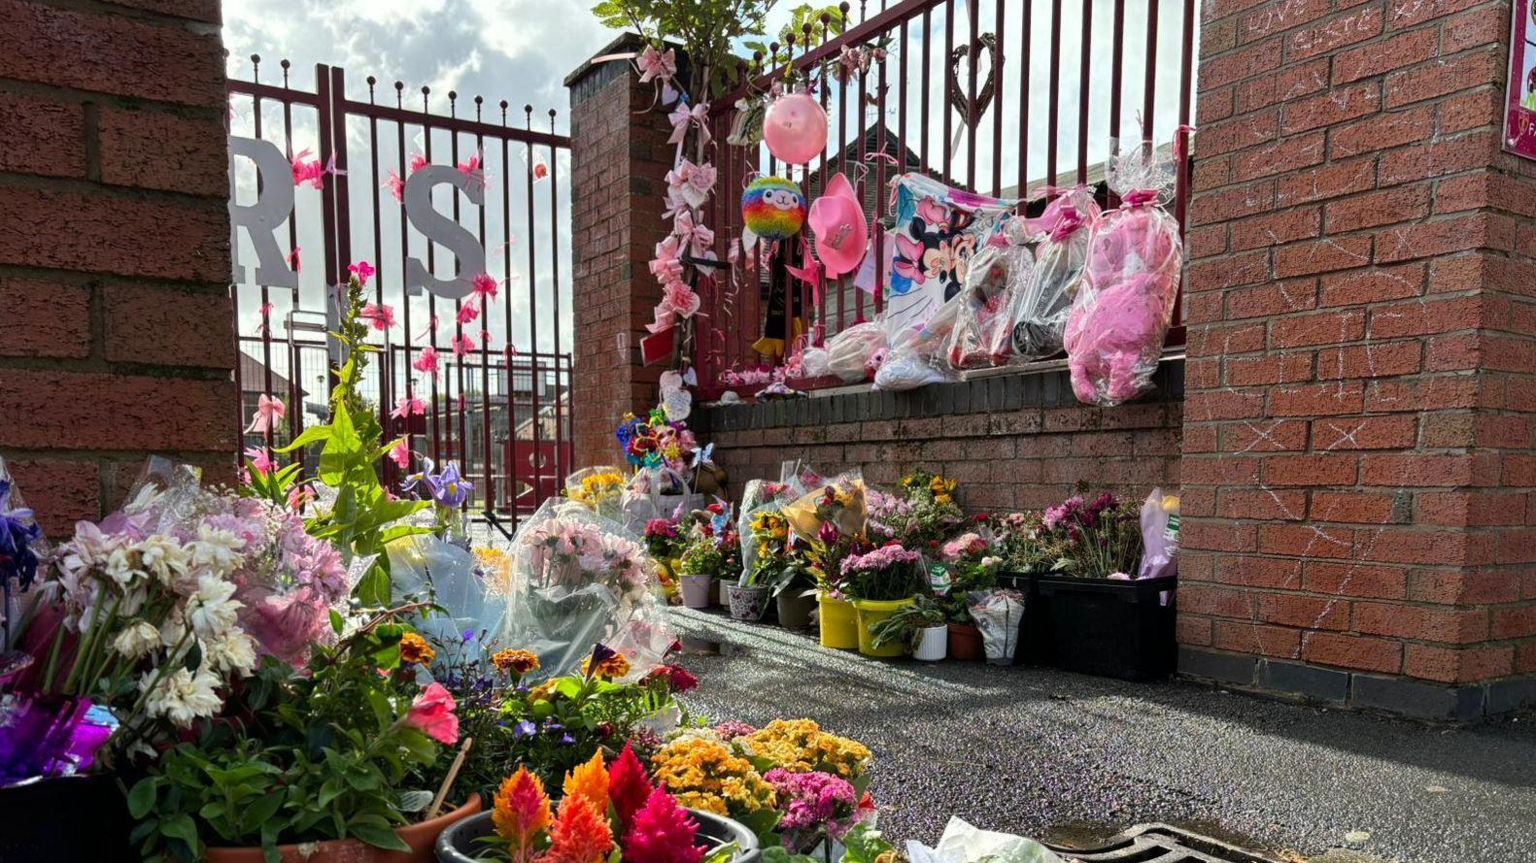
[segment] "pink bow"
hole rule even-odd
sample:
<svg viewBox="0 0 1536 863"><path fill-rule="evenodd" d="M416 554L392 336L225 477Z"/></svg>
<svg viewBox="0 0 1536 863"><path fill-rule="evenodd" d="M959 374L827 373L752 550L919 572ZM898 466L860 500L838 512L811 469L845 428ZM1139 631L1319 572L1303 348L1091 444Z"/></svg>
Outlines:
<svg viewBox="0 0 1536 863"><path fill-rule="evenodd" d="M1160 197L1157 189L1133 189L1125 194L1122 198L1122 209L1129 209L1156 204Z"/></svg>
<svg viewBox="0 0 1536 863"><path fill-rule="evenodd" d="M430 374L435 374L438 370L438 354L435 348L431 347L423 347L418 358L412 362L412 367L418 371Z"/></svg>
<svg viewBox="0 0 1536 863"><path fill-rule="evenodd" d="M667 142L678 146L679 155L689 127L695 125L699 128L702 143L708 145L712 139L708 126L708 103L702 103L689 107L685 102L679 102L668 117L673 130Z"/></svg>
<svg viewBox="0 0 1536 863"><path fill-rule="evenodd" d="M421 416L425 414L426 404L424 400L411 395L400 397L391 416L397 418L405 418L412 415Z"/></svg>
<svg viewBox="0 0 1536 863"><path fill-rule="evenodd" d="M648 45L642 52L637 60L637 65L641 73L640 84L648 83L652 81L665 82L669 81L677 74L677 65L674 49L669 48L664 52L659 51L655 46Z"/></svg>
<svg viewBox="0 0 1536 863"><path fill-rule="evenodd" d="M704 205L717 180L717 171L711 163L696 164L685 158L680 160L675 168L665 176L669 186L669 200L673 205L674 210L679 199L691 207L698 208Z"/></svg>
<svg viewBox="0 0 1536 863"><path fill-rule="evenodd" d="M1066 206L1059 213L1059 219L1050 232L1050 240L1055 243L1062 243L1076 231L1086 224L1081 215L1075 207Z"/></svg>
<svg viewBox="0 0 1536 863"><path fill-rule="evenodd" d="M716 237L712 229L700 223L696 222L691 211L685 209L675 214L673 234L689 243L693 253L697 256L703 255L714 245Z"/></svg>
<svg viewBox="0 0 1536 863"><path fill-rule="evenodd" d="M669 235L655 246L655 257L649 264L650 271L664 286L680 281L684 268L681 258L682 251L680 238L676 235Z"/></svg>
<svg viewBox="0 0 1536 863"><path fill-rule="evenodd" d="M281 399L263 394L259 396L257 407L250 424L246 429L244 433L269 434L275 430L278 422L284 418L286 413L286 407Z"/></svg>

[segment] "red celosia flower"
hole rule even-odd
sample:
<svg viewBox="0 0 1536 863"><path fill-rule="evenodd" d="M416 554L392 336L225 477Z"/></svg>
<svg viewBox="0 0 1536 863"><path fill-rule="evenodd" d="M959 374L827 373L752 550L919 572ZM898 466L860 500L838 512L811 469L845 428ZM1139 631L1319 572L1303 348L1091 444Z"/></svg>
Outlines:
<svg viewBox="0 0 1536 863"><path fill-rule="evenodd" d="M609 767L609 798L615 809L621 826L627 827L635 812L643 806L653 789L644 767L627 741L622 751Z"/></svg>
<svg viewBox="0 0 1536 863"><path fill-rule="evenodd" d="M521 767L515 774L504 781L495 795L492 817L496 832L508 842L512 863L526 863L534 858L534 838L549 826L551 819L550 803L539 778Z"/></svg>
<svg viewBox="0 0 1536 863"><path fill-rule="evenodd" d="M547 855L542 859L547 863L598 863L605 860L614 847L613 835L604 813L600 813L586 796L578 794L565 797L560 804L556 818L549 830L551 846Z"/></svg>
<svg viewBox="0 0 1536 863"><path fill-rule="evenodd" d="M698 825L677 803L671 795L658 787L648 798L643 808L636 812L632 824L624 837L623 856L625 863L699 863L703 856L703 849L695 845Z"/></svg>

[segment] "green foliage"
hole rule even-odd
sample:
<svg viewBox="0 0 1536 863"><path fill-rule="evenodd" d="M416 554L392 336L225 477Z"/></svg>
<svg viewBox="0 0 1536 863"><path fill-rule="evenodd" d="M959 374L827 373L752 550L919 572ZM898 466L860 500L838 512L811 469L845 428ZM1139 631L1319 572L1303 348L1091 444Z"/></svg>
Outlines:
<svg viewBox="0 0 1536 863"><path fill-rule="evenodd" d="M360 317L364 301L361 285L355 276L349 283L348 304L339 329L332 335L345 349L346 360L335 372L338 381L331 395L331 422L311 427L278 452L290 452L314 445L320 446L316 479L337 491L333 508L310 517L306 525L309 534L335 543L349 560L355 557L377 556L353 590L363 606L387 607L391 601L388 557L384 552L387 543L405 537L430 532L430 528L396 523L430 505L426 500L393 500L379 479L377 466L395 443L378 445L384 430L357 390L372 347L366 343L366 326Z"/></svg>
<svg viewBox="0 0 1536 863"><path fill-rule="evenodd" d="M278 860L276 845L352 837L381 848L407 850L393 829L404 822L397 797L409 772L438 758L438 745L404 720L415 690L414 669L401 663L399 643L406 630L388 613L334 648L317 647L307 673L270 659L245 685L243 701L246 712L227 723L205 725L198 742L184 742L167 751L128 792L129 813L139 822L132 835L146 856L165 855L180 861L199 860L206 846L262 847L268 861Z"/></svg>
<svg viewBox="0 0 1536 863"><path fill-rule="evenodd" d="M766 17L779 0L602 0L591 9L604 26L619 29L632 29L658 48L664 43L680 43L690 62L689 80L679 82L695 100L713 99L723 94L729 81L744 62L734 52L736 44L743 43L747 50L766 50L762 45ZM836 5L820 8L804 4L794 9L790 26L800 39L800 25L813 21L819 33L821 15L827 14L832 33L841 33L843 26L842 13ZM780 35L781 40L791 30L787 27Z"/></svg>
<svg viewBox="0 0 1536 863"><path fill-rule="evenodd" d="M842 840L846 850L841 863L874 863L882 854L896 850L879 831L871 828L866 823L855 826Z"/></svg>
<svg viewBox="0 0 1536 863"><path fill-rule="evenodd" d="M919 594L914 597L914 602L899 609L890 616L874 624L871 628L873 647L879 648L889 644L902 643L909 652L915 650L921 631L925 628L943 625L946 621L945 610L933 596L926 594Z"/></svg>
<svg viewBox="0 0 1536 863"><path fill-rule="evenodd" d="M798 45L806 38L807 26L812 41L838 36L844 32L846 21L842 10L839 5L815 6L808 3L803 3L791 10L791 19L777 34L776 39L782 46L788 44L792 35ZM748 40L743 42L743 47L750 51L760 52L766 59L771 53L768 44L760 40Z"/></svg>

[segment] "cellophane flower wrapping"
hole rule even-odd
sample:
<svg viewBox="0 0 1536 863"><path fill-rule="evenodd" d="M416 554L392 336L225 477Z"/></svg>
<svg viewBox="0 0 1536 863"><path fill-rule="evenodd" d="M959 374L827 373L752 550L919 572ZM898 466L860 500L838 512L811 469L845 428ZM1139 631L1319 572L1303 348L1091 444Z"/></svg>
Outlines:
<svg viewBox="0 0 1536 863"><path fill-rule="evenodd" d="M634 533L642 533L646 524L656 518L676 520L705 505L705 498L692 490L689 478L683 473L666 466L639 469L630 480L622 492L620 507L624 526Z"/></svg>
<svg viewBox="0 0 1536 863"><path fill-rule="evenodd" d="M1112 407L1136 398L1150 390L1172 318L1183 264L1182 244L1176 219L1159 206L1160 198L1171 183L1171 172L1157 160L1155 152L1148 144L1121 156L1114 164L1108 181L1123 200L1121 208L1103 213L1090 228L1087 257L1081 284L1063 335L1073 390L1081 402Z"/></svg>
<svg viewBox="0 0 1536 863"><path fill-rule="evenodd" d="M977 828L957 816L952 816L935 848L930 848L912 840L907 843L907 857L910 863L977 863L982 860L988 863L1063 863L1062 858L1040 843L1032 839Z"/></svg>
<svg viewBox="0 0 1536 863"><path fill-rule="evenodd" d="M50 547L35 519L33 511L27 507L20 490L4 461L0 456L0 654L10 648L16 635L24 594L28 591L49 557Z"/></svg>
<svg viewBox="0 0 1536 863"><path fill-rule="evenodd" d="M883 362L887 346L887 335L883 325L875 322L864 322L849 326L827 340L825 348L825 371L848 383L856 383L871 379Z"/></svg>
<svg viewBox="0 0 1536 863"><path fill-rule="evenodd" d="M797 535L808 538L817 536L823 524L832 524L842 536L849 537L863 533L866 522L866 490L861 470L856 468L834 477L820 488L809 490L793 501L783 506L782 511Z"/></svg>
<svg viewBox="0 0 1536 863"><path fill-rule="evenodd" d="M1140 523L1144 548L1137 573L1137 578L1154 578L1178 574L1179 500L1177 496L1163 494L1161 488L1154 488L1145 500L1140 513Z"/></svg>
<svg viewBox="0 0 1536 863"><path fill-rule="evenodd" d="M508 556L493 549L466 550L458 545L430 535L418 535L395 540L387 548L390 565L392 595L397 598L424 599L429 597L446 612L412 620L412 626L420 633L444 643L462 644L462 659L472 661L501 647L513 647L477 637L481 632L498 633L506 607L498 588Z"/></svg>
<svg viewBox="0 0 1536 863"><path fill-rule="evenodd" d="M495 576L490 590L498 594L504 609L496 640L505 645L516 645L540 656L540 676L551 677L574 672L598 641L626 655L636 675L661 663L677 637L666 617L664 596L658 564L646 553L641 537L618 522L566 501L549 499L519 527L508 552L504 570Z"/></svg>
<svg viewBox="0 0 1536 863"><path fill-rule="evenodd" d="M567 476L565 483L565 495L569 500L580 504L596 514L615 521L623 521L623 495L630 478L630 471L609 465L583 468Z"/></svg>
<svg viewBox="0 0 1536 863"><path fill-rule="evenodd" d="M1090 225L1101 213L1089 189L1079 187L1062 193L1051 201L1040 219L1026 221L1039 231L1035 265L1026 284L1015 294L1008 316L1011 326L1009 333L1012 363L1019 364L1045 359L1060 353L1064 346L1064 330L1087 262Z"/></svg>
<svg viewBox="0 0 1536 863"><path fill-rule="evenodd" d="M946 356L950 367L959 370L985 368L1007 365L1012 352L1010 310L1014 307L1016 298L1031 280L1036 265L1020 220L1011 218L970 260L963 289L957 297L956 322L950 334Z"/></svg>

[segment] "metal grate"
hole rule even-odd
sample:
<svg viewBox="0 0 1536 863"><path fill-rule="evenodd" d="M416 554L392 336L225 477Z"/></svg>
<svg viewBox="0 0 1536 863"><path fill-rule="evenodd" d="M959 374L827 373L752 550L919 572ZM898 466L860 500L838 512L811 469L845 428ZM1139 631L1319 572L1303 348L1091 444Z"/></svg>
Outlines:
<svg viewBox="0 0 1536 863"><path fill-rule="evenodd" d="M1101 848L1082 850L1050 845L1053 850L1067 858L1085 863L1226 863L1278 863L1272 858L1241 849L1216 839L1163 824L1155 823L1135 826L1112 838Z"/></svg>

